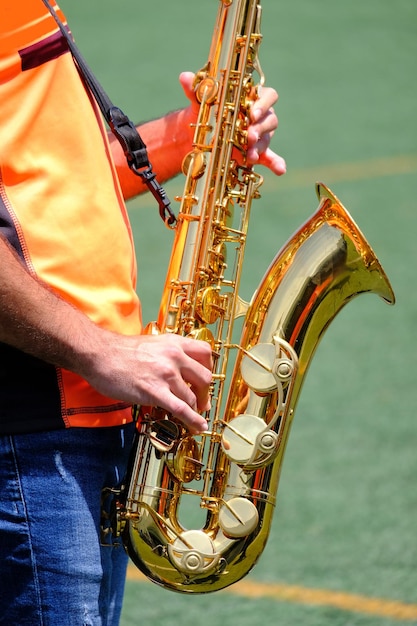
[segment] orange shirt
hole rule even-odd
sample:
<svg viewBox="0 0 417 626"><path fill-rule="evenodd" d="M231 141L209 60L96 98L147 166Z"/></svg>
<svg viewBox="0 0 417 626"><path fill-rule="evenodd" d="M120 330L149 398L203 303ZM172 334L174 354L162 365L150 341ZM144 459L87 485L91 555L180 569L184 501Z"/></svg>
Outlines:
<svg viewBox="0 0 417 626"><path fill-rule="evenodd" d="M123 334L138 334L141 330L141 311L136 292L136 266L133 242L125 205L111 158L105 129L97 106L85 89L58 27L41 0L0 0L0 228L17 250L30 271L101 326ZM36 380L49 377L44 393L36 400L47 406L35 411L36 417L13 416L20 423L18 430L71 426L105 426L130 422L130 408L124 404L100 395L78 376L65 370L46 367L37 361L3 346L6 354L13 353L14 379L20 360ZM25 380L13 381L13 394L21 393L27 404L11 408L10 395L11 373L3 373L0 367L0 406L4 395L10 399L2 405L8 407L0 417L0 425L10 421L8 414L25 411L24 406L32 406L37 397L29 392ZM48 401L46 389L50 389L53 378L57 391L54 402ZM63 13L58 11L60 17L65 24ZM42 410L48 417L41 418Z"/></svg>

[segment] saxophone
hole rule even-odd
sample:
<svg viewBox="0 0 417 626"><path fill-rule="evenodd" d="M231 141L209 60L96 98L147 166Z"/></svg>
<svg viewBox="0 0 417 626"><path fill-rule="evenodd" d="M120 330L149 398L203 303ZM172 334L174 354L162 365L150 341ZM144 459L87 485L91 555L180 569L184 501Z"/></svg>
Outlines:
<svg viewBox="0 0 417 626"><path fill-rule="evenodd" d="M263 178L245 163L246 134L250 108L265 80L258 60L261 8L259 0L220 0L208 62L196 75L194 89L200 105L191 154L186 157L183 167L186 180L175 231L175 237L157 321L148 326L148 333L177 333L210 342L214 357L208 432L191 437L186 428L159 408L140 407L136 439L125 484L114 498L111 533L120 536L131 559L148 578L172 591L201 593L219 590L239 580L251 570L265 547L271 524L282 463L296 404L311 358L324 331L343 306L359 293L374 292L391 304L395 298L389 282L379 262L360 230L332 192L321 183L316 185L320 204L314 215L295 233L273 260L249 304L238 296L252 199L258 198ZM235 340L234 322L242 317L241 339ZM189 529L184 522L184 515L196 520L197 529Z"/></svg>

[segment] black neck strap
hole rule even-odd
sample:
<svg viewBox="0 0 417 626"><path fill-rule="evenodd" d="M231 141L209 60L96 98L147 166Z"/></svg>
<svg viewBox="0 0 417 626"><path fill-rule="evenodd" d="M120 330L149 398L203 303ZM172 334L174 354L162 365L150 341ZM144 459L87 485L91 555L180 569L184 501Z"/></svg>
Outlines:
<svg viewBox="0 0 417 626"><path fill-rule="evenodd" d="M176 222L176 218L170 207L170 202L165 191L156 180L156 176L149 161L146 146L133 123L120 109L113 104L91 71L76 45L68 30L61 21L48 0L42 0L54 18L62 34L65 38L78 70L84 82L93 95L109 127L121 145L129 167L147 186L159 204L159 212L164 222L169 226L173 227Z"/></svg>

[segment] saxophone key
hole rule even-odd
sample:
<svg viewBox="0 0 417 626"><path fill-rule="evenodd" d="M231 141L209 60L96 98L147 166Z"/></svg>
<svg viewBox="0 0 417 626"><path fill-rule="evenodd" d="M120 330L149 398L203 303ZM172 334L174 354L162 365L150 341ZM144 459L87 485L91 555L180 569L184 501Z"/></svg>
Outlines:
<svg viewBox="0 0 417 626"><path fill-rule="evenodd" d="M201 321L207 324L214 324L224 310L223 299L217 288L211 287L207 287L201 290L200 290L197 296L197 301L196 312Z"/></svg>
<svg viewBox="0 0 417 626"><path fill-rule="evenodd" d="M214 78L210 76L205 76L201 81L196 84L194 89L197 100L201 103L203 102L206 104L211 104L215 102L219 89L219 84Z"/></svg>
<svg viewBox="0 0 417 626"><path fill-rule="evenodd" d="M174 542L168 545L168 553L171 560L177 568L179 570L189 575L194 575L209 571L216 567L221 554L216 553L213 542L208 535L201 530L189 530L183 532L176 538Z"/></svg>
<svg viewBox="0 0 417 626"><path fill-rule="evenodd" d="M242 414L225 423L221 442L224 454L233 462L246 468L254 464L258 464L261 459L263 463L270 461L277 448L278 442L277 434L268 427L264 420L259 417L245 413Z"/></svg>
<svg viewBox="0 0 417 626"><path fill-rule="evenodd" d="M200 150L195 149L187 154L184 158L182 164L182 171L185 175L189 175L195 180L199 178L203 175L206 168L206 159L204 153Z"/></svg>
<svg viewBox="0 0 417 626"><path fill-rule="evenodd" d="M178 440L180 433L179 426L171 420L167 419L162 419L160 420L153 421L149 430L149 438L154 448L160 452L165 453L171 450Z"/></svg>
<svg viewBox="0 0 417 626"><path fill-rule="evenodd" d="M235 538L239 538L247 536L257 528L259 521L259 515L256 507L251 501L246 498L240 497L236 497L224 502L219 511L219 525L226 537Z"/></svg>
<svg viewBox="0 0 417 626"><path fill-rule="evenodd" d="M182 439L176 448L174 452L167 454L166 459L167 466L175 478L182 483L189 483L195 480L200 480L203 466L201 455L200 447L194 438L190 436Z"/></svg>

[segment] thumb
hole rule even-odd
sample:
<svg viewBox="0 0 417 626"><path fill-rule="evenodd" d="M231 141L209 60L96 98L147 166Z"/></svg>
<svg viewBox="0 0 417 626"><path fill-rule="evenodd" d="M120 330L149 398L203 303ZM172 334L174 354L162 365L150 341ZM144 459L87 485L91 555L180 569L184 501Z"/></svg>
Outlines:
<svg viewBox="0 0 417 626"><path fill-rule="evenodd" d="M196 104L196 100L193 87L194 76L195 76L193 72L182 72L179 77L179 81L183 89L184 93L187 98L192 104Z"/></svg>

